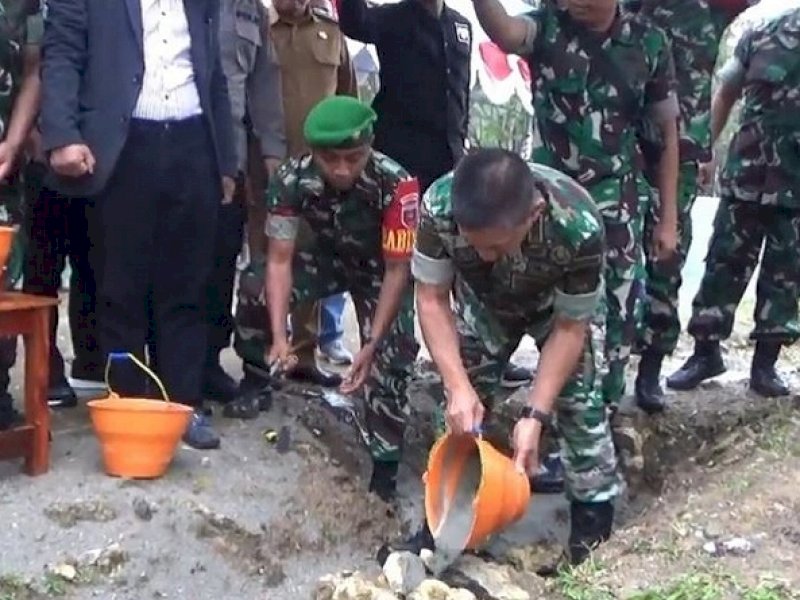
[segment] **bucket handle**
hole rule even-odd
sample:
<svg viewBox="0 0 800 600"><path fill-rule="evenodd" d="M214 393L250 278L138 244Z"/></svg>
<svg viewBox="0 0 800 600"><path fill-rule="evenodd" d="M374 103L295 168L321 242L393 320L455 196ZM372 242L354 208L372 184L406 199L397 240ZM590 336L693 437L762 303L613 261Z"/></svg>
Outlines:
<svg viewBox="0 0 800 600"><path fill-rule="evenodd" d="M162 382L158 376L146 365L133 354L124 352L113 352L108 355L105 371L105 382L110 396L119 398L120 397L112 388L109 377L111 365L114 360L128 360L132 362L148 375L158 386L164 400L169 403L170 399Z"/></svg>

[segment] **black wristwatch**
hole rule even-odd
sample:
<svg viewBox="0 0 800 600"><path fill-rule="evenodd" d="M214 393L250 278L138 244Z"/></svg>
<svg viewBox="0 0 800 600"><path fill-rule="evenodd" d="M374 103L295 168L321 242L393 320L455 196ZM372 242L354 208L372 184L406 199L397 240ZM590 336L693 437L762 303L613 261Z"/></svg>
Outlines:
<svg viewBox="0 0 800 600"><path fill-rule="evenodd" d="M544 429L550 429L552 426L552 415L544 412L530 405L525 405L520 411L518 419L534 419L540 422Z"/></svg>

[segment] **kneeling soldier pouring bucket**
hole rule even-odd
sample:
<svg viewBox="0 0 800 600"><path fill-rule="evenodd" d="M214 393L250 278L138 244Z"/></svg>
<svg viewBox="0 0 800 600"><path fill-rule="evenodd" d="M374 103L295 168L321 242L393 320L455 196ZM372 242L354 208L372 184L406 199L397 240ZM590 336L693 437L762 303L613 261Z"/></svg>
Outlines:
<svg viewBox="0 0 800 600"><path fill-rule="evenodd" d="M529 399L513 431L514 460L518 470L534 474L538 466L538 448L542 430L552 425L560 442L561 455L566 471L566 492L572 506L568 558L574 564L584 561L593 547L610 537L614 513L613 502L621 487L606 409L601 396L589 323L601 304L603 293L604 232L601 218L590 195L572 179L546 166L527 163L513 153L498 149L485 149L464 158L454 172L439 179L425 193L411 270L417 283L417 307L424 338L442 378L447 403L445 416L449 430L456 434L479 432L492 396L500 391L500 375L523 335L530 334L541 350L537 374ZM433 546L433 538L427 527L409 541L381 551L379 560L391 550L419 551ZM455 310L451 309L450 290L455 290Z"/></svg>

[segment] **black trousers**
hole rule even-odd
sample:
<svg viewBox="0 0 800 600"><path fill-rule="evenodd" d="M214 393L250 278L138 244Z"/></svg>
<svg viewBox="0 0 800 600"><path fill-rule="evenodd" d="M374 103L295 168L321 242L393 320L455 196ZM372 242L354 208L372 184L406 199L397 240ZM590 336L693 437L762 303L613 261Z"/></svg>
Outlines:
<svg viewBox="0 0 800 600"><path fill-rule="evenodd" d="M222 195L220 179L211 139L202 116L176 122L132 121L128 139L106 189L96 198L97 230L103 257L98 283L97 326L102 354L128 351L142 358L148 341L150 362L173 400L192 405L199 404L202 371L206 356L206 321L205 298L213 257L218 214ZM115 365L111 379L112 389L127 394L144 394L149 387L131 366Z"/></svg>
<svg viewBox="0 0 800 600"><path fill-rule="evenodd" d="M246 200L244 192L244 182L237 183L237 191L233 202L220 208L217 226L213 264L206 292L206 302L208 329L207 358L207 367L218 364L220 352L230 345L234 327L234 321L232 313L233 294L237 259L242 247L246 214Z"/></svg>
<svg viewBox="0 0 800 600"><path fill-rule="evenodd" d="M72 367L72 377L102 381L104 364L96 342L95 303L94 252L89 235L94 203L83 199L67 198L40 184L46 166L34 163L26 169L26 186L31 192L26 221L27 244L22 289L27 293L52 297L58 297L63 270L68 259L71 269L68 308L69 326L75 357ZM51 324L50 380L52 384L61 381L65 375L64 360L57 346L58 309L53 309Z"/></svg>

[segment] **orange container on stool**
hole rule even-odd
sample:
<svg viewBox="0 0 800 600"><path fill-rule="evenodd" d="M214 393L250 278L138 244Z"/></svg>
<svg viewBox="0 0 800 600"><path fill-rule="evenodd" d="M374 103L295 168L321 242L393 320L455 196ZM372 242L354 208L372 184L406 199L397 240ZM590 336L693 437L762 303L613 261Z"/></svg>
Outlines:
<svg viewBox="0 0 800 600"><path fill-rule="evenodd" d="M518 473L511 459L497 450L488 442L470 435L457 435L447 434L436 442L430 451L427 469L424 477L425 491L425 508L427 523L435 539L459 496L471 499L471 523L465 549L476 549L492 535L501 531L522 517L527 510L531 496L529 480L525 474Z"/></svg>
<svg viewBox="0 0 800 600"><path fill-rule="evenodd" d="M132 354L111 354L106 369L106 382L110 394L106 399L94 400L88 403L92 424L101 446L105 470L109 475L122 477L147 479L158 478L164 474L172 460L180 440L187 428L193 411L191 407L170 401L163 385L156 375ZM116 359L131 360L149 375L158 384L165 401L140 398L123 398L113 392L109 382L109 371L111 362Z"/></svg>
<svg viewBox="0 0 800 600"><path fill-rule="evenodd" d="M16 233L16 228L9 226L0 226L0 275L1 277L9 257L14 237Z"/></svg>

